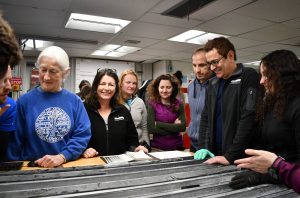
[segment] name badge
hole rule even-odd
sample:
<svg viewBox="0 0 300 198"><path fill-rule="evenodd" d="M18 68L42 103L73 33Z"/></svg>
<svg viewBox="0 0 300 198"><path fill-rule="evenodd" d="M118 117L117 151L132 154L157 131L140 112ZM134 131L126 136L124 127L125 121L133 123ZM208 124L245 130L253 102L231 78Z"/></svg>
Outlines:
<svg viewBox="0 0 300 198"><path fill-rule="evenodd" d="M235 79L237 80L233 80L229 83L232 84L239 84L241 81L241 79Z"/></svg>
<svg viewBox="0 0 300 198"><path fill-rule="evenodd" d="M115 117L114 120L117 121L124 120L124 117L122 116L118 117Z"/></svg>

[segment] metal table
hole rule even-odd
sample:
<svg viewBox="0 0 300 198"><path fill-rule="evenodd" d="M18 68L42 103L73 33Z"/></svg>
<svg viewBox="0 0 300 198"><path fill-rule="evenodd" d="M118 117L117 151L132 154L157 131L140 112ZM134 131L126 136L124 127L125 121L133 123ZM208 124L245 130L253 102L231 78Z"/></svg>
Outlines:
<svg viewBox="0 0 300 198"><path fill-rule="evenodd" d="M181 159L133 162L127 165L112 167L107 167L102 164L89 166L67 167L61 167L53 169L47 169L8 171L4 171L0 172L0 197L105 197L115 198L118 197L170 197L174 198L181 197L286 197L300 197L294 191L289 189L282 185L273 185L269 184L236 190L232 190L228 185L231 178L240 171L233 166L207 165L192 159Z"/></svg>

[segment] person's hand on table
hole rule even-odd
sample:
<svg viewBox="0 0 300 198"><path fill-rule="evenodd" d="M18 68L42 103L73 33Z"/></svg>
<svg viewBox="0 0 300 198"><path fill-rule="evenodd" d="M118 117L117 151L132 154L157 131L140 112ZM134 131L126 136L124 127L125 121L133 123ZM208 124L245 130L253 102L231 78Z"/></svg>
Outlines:
<svg viewBox="0 0 300 198"><path fill-rule="evenodd" d="M99 154L95 149L90 147L91 148L86 149L83 154L83 157L86 158L90 158L98 155Z"/></svg>
<svg viewBox="0 0 300 198"><path fill-rule="evenodd" d="M141 149L144 153L148 153L148 149L146 147L139 145L141 146L136 147L134 151L135 152L139 152Z"/></svg>
<svg viewBox="0 0 300 198"><path fill-rule="evenodd" d="M57 167L61 165L65 162L65 158L61 155L63 154L60 154L56 155L46 155L39 159L35 161L35 164L39 166L39 167L52 168Z"/></svg>
<svg viewBox="0 0 300 198"><path fill-rule="evenodd" d="M226 165L230 165L229 161L223 156L217 156L213 157L209 159L204 162L206 164L219 164Z"/></svg>

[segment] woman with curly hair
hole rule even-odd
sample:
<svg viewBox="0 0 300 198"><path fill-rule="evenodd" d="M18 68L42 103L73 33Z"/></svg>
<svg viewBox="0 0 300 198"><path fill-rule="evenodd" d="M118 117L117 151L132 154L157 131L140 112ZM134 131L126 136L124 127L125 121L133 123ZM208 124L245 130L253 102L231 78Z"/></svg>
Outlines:
<svg viewBox="0 0 300 198"><path fill-rule="evenodd" d="M260 141L257 148L266 150L284 158L288 162L300 163L300 77L300 61L294 53L288 50L276 50L262 58L260 66L261 79L260 84L264 86L265 91L262 100L258 103L257 118L260 125ZM261 174L266 171L260 171L261 173L251 172L247 172L241 176L241 174L233 178L231 184L234 188L238 188L255 185L263 183L280 183L281 181L287 181L285 176L289 176L288 170L285 171L285 175L280 175L278 180L278 173L271 168L269 174ZM236 160L235 163L241 168L248 168L257 171L255 158L250 157L244 159Z"/></svg>
<svg viewBox="0 0 300 198"><path fill-rule="evenodd" d="M186 127L186 121L183 103L179 100L176 97L179 91L179 87L178 82L173 75L165 74L167 75L161 75L152 82L150 86L148 86L147 90L149 98L148 114L147 123L149 133L153 133L153 138L151 142L151 147L155 149L164 150L182 150L183 146L182 139L180 132L185 131Z"/></svg>

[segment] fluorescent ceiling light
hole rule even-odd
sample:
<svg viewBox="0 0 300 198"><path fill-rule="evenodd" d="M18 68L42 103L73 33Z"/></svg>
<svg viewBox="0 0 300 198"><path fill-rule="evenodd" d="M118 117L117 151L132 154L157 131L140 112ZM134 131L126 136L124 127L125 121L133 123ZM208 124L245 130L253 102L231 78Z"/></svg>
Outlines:
<svg viewBox="0 0 300 198"><path fill-rule="evenodd" d="M99 49L101 50L108 51L112 51L120 47L120 45L108 44L103 46Z"/></svg>
<svg viewBox="0 0 300 198"><path fill-rule="evenodd" d="M118 52L129 53L131 53L139 50L140 48L137 47L123 46L115 50Z"/></svg>
<svg viewBox="0 0 300 198"><path fill-rule="evenodd" d="M24 44L24 50L32 50L36 49L40 51L49 46L52 46L53 44L53 42L49 41L40 40L32 39L22 39L21 42L23 46Z"/></svg>
<svg viewBox="0 0 300 198"><path fill-rule="evenodd" d="M71 14L65 28L76 29L83 30L100 32L111 33L116 33L129 24L131 21L113 18L104 17L98 16L81 14L75 13L71 13Z"/></svg>
<svg viewBox="0 0 300 198"><path fill-rule="evenodd" d="M106 55L106 56L115 57L121 57L127 54L128 53L124 53L113 51L112 51L107 54Z"/></svg>
<svg viewBox="0 0 300 198"><path fill-rule="evenodd" d="M222 36L227 38L230 36L225 35L210 33L202 31L194 30L190 30L176 36L169 39L168 40L172 41L189 43L196 44L204 45L207 41L213 39L217 37L221 37Z"/></svg>
<svg viewBox="0 0 300 198"><path fill-rule="evenodd" d="M111 44L108 44L103 46L98 50L94 51L91 55L100 56L119 57L120 57L125 55L136 51L141 49L142 48L128 46L124 46Z"/></svg>
<svg viewBox="0 0 300 198"><path fill-rule="evenodd" d="M195 38L192 38L186 42L190 43L203 45L205 44L209 41L207 40L211 40L218 37L222 37L222 36L226 38L230 36L227 36L219 34L209 33L205 33L207 34L204 34Z"/></svg>
<svg viewBox="0 0 300 198"><path fill-rule="evenodd" d="M44 45L44 41L40 40L27 39L23 39L21 42L26 46L30 48L42 48Z"/></svg>
<svg viewBox="0 0 300 198"><path fill-rule="evenodd" d="M90 55L100 56L104 56L110 52L110 51L97 50L95 51Z"/></svg>
<svg viewBox="0 0 300 198"><path fill-rule="evenodd" d="M206 32L195 30L190 30L188 31L187 31L176 36L169 39L168 40L172 41L183 42L187 42L187 40L191 39L206 33Z"/></svg>

